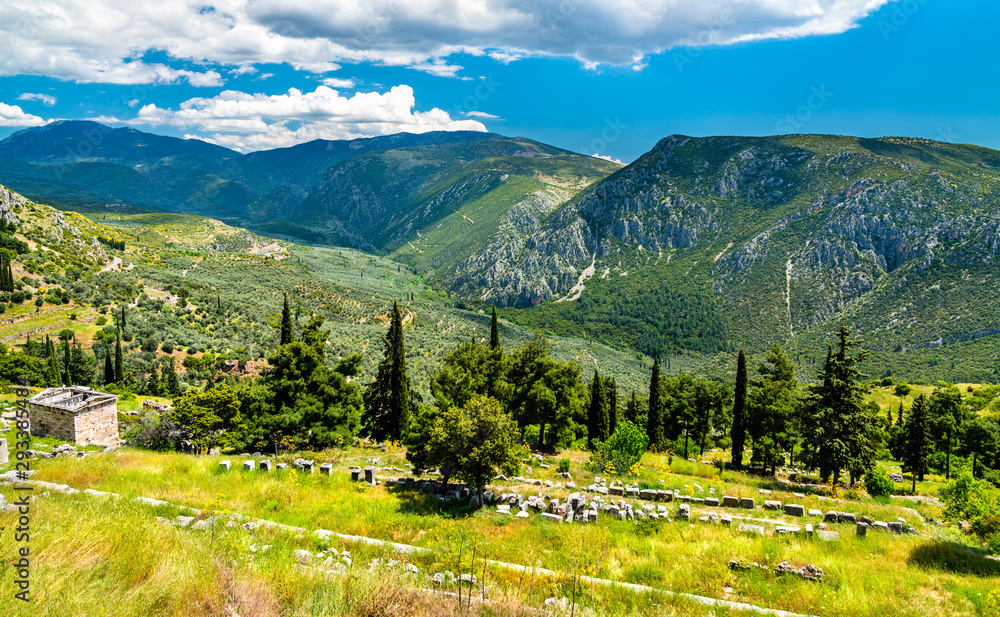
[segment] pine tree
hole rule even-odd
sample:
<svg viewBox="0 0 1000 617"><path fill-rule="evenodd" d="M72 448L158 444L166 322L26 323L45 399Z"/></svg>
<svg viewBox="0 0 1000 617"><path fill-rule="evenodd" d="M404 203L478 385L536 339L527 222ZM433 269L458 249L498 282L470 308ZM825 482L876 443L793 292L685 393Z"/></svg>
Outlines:
<svg viewBox="0 0 1000 617"><path fill-rule="evenodd" d="M104 384L107 385L115 383L115 373L113 363L111 357L110 350L105 354L104 377Z"/></svg>
<svg viewBox="0 0 1000 617"><path fill-rule="evenodd" d="M402 317L398 305L394 302L390 326L389 330L384 339L385 345L385 355L378 368L376 379L365 392L366 422L375 440L400 440L406 433L409 422L411 398L411 389L406 367L405 350Z"/></svg>
<svg viewBox="0 0 1000 617"><path fill-rule="evenodd" d="M91 386L94 381L94 369L93 356L85 352L78 341L72 348L69 367L70 383L82 386Z"/></svg>
<svg viewBox="0 0 1000 617"><path fill-rule="evenodd" d="M647 418L647 435L651 446L657 449L663 449L665 442L663 420L663 406L661 394L660 379L660 367L658 358L654 358L654 363L651 374L649 390L649 400Z"/></svg>
<svg viewBox="0 0 1000 617"><path fill-rule="evenodd" d="M595 440L607 441L609 434L608 430L610 422L608 411L608 401L603 381L596 370L591 385L591 396L588 414L588 447L593 450Z"/></svg>
<svg viewBox="0 0 1000 617"><path fill-rule="evenodd" d="M116 336L115 356L114 365L114 371L115 375L114 379L114 383L121 384L124 377L124 363L120 336Z"/></svg>
<svg viewBox="0 0 1000 617"><path fill-rule="evenodd" d="M804 427L807 442L811 447L809 458L814 467L819 468L822 477L837 483L841 470L850 472L852 481L871 470L875 464L876 448L877 409L873 410L864 401L868 386L862 382L866 377L857 367L869 352L862 350L855 356L850 355L850 349L860 344L851 338L851 331L845 326L841 326L838 336L838 350L835 355L829 347L826 364L820 374L822 384L812 386Z"/></svg>
<svg viewBox="0 0 1000 617"><path fill-rule="evenodd" d="M915 485L918 479L922 482L928 469L928 461L934 450L930 411L930 401L922 394L914 401L903 429L903 470L912 473L912 491L915 495Z"/></svg>
<svg viewBox="0 0 1000 617"><path fill-rule="evenodd" d="M744 350L740 350L738 357L737 370L734 398L733 419L731 430L732 452L732 465L737 468L742 467L743 454L746 438L747 429L745 421L746 417L747 385L748 383L746 361Z"/></svg>
<svg viewBox="0 0 1000 617"><path fill-rule="evenodd" d="M491 349L495 350L499 348L500 344L496 309L494 304L492 309L491 326L490 345Z"/></svg>
<svg viewBox="0 0 1000 617"><path fill-rule="evenodd" d="M293 342L293 335L291 314L288 299L287 292L284 296L284 304L282 314L279 346L280 345L285 345Z"/></svg>

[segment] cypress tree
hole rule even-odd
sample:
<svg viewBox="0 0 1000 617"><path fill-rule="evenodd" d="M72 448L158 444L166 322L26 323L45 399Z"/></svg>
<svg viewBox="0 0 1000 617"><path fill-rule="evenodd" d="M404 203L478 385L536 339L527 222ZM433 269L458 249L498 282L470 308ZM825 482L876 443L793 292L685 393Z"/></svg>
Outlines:
<svg viewBox="0 0 1000 617"><path fill-rule="evenodd" d="M59 369L59 362L54 344L47 339L46 345L47 351L47 377L50 386L55 387L62 385L62 373Z"/></svg>
<svg viewBox="0 0 1000 617"><path fill-rule="evenodd" d="M605 387L607 395L608 405L608 416L609 420L608 429L608 436L613 435L617 428L619 408L618 407L618 391L615 377L606 378Z"/></svg>
<svg viewBox="0 0 1000 617"><path fill-rule="evenodd" d="M116 336L115 357L114 366L115 376L114 383L121 383L124 377L124 371L123 356L120 336Z"/></svg>
<svg viewBox="0 0 1000 617"><path fill-rule="evenodd" d="M406 434L409 422L411 389L406 367L404 337L401 312L394 301L390 327L384 339L385 345L385 355L379 366L375 381L370 385L365 394L365 404L367 415L367 425L371 429L373 437L378 440L399 440Z"/></svg>
<svg viewBox="0 0 1000 617"><path fill-rule="evenodd" d="M126 326L126 309L125 305L121 306L120 329L123 333Z"/></svg>
<svg viewBox="0 0 1000 617"><path fill-rule="evenodd" d="M743 454L747 431L746 422L747 387L748 383L745 353L741 349L738 356L737 372L734 397L733 418L731 429L732 453L732 465L737 468L742 467Z"/></svg>
<svg viewBox="0 0 1000 617"><path fill-rule="evenodd" d="M649 440L650 446L657 449L661 449L665 444L663 425L663 409L660 384L660 367L658 358L654 358L654 363L651 374L649 390L649 401L647 417L647 435Z"/></svg>
<svg viewBox="0 0 1000 617"><path fill-rule="evenodd" d="M147 382L147 390L151 396L158 396L160 392L160 379L156 363L154 361L150 376Z"/></svg>
<svg viewBox="0 0 1000 617"><path fill-rule="evenodd" d="M498 328L497 314L495 304L492 309L491 326L490 345L491 349L495 350L499 348L500 344Z"/></svg>
<svg viewBox="0 0 1000 617"><path fill-rule="evenodd" d="M282 315L279 345L285 345L293 342L292 323L291 315L287 293L284 296L284 303Z"/></svg>
<svg viewBox="0 0 1000 617"><path fill-rule="evenodd" d="M180 395L180 389L178 376L175 369L173 356L167 356L166 361L163 367L163 380L162 393L167 396L174 397Z"/></svg>
<svg viewBox="0 0 1000 617"><path fill-rule="evenodd" d="M625 418L630 422L640 427L639 414L639 405L634 389L632 391L630 400L626 403L625 410Z"/></svg>
<svg viewBox="0 0 1000 617"><path fill-rule="evenodd" d="M901 400L900 402L897 414L897 419L896 426L903 426L903 403Z"/></svg>
<svg viewBox="0 0 1000 617"><path fill-rule="evenodd" d="M70 374L71 358L71 351L69 341L63 341L63 383L68 386L73 384Z"/></svg>
<svg viewBox="0 0 1000 617"><path fill-rule="evenodd" d="M915 485L918 479L922 482L928 467L928 460L934 450L930 413L930 404L927 398L922 394L914 401L903 429L904 452L903 470L912 473L912 491L915 495Z"/></svg>
<svg viewBox="0 0 1000 617"><path fill-rule="evenodd" d="M107 385L115 383L115 375L114 368L111 357L110 350L105 354L104 377L104 381L105 385Z"/></svg>
<svg viewBox="0 0 1000 617"><path fill-rule="evenodd" d="M591 398L588 413L588 447L593 449L595 440L607 441L609 424L608 403L603 381L596 370L591 385ZM618 470L620 474L624 470Z"/></svg>

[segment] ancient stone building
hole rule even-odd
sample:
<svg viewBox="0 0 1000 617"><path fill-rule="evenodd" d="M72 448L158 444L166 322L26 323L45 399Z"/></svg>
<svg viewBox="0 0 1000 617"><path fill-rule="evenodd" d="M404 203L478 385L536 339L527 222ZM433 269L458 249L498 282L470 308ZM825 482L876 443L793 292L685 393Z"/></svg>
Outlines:
<svg viewBox="0 0 1000 617"><path fill-rule="evenodd" d="M61 387L47 389L27 400L31 434L37 436L49 435L80 445L118 446L120 442L118 432L117 405L117 396L99 392L83 387Z"/></svg>

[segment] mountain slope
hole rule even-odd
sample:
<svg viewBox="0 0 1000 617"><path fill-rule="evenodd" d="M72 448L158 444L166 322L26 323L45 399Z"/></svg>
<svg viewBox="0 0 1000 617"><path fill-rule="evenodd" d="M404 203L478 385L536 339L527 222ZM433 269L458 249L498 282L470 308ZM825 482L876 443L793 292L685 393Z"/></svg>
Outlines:
<svg viewBox="0 0 1000 617"><path fill-rule="evenodd" d="M497 232L483 254L469 256L454 273L442 279L454 292L509 306L526 307L548 302L537 310L509 312L526 323L545 324L567 333L593 332L651 352L672 347L724 350L736 344L758 349L793 338L815 348L830 325L844 318L855 322L872 347L889 350L918 349L995 335L1000 329L997 250L1000 239L1000 153L983 148L900 138L869 139L801 135L763 138L664 138L649 153L518 233ZM579 300L556 303L575 286L586 286ZM661 297L669 306L656 307L637 300L636 295ZM725 323L714 330L704 324L715 318Z"/></svg>

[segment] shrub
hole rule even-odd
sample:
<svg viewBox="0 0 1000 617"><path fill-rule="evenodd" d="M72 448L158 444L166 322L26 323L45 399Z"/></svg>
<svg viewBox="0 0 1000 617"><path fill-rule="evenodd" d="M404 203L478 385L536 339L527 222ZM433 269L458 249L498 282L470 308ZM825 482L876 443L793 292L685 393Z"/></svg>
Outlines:
<svg viewBox="0 0 1000 617"><path fill-rule="evenodd" d="M164 353L168 354L172 354L174 350L174 344L171 340L167 340L162 343L161 348Z"/></svg>
<svg viewBox="0 0 1000 617"><path fill-rule="evenodd" d="M896 396L906 396L911 393L912 389L909 384L903 383L896 384L894 392Z"/></svg>
<svg viewBox="0 0 1000 617"><path fill-rule="evenodd" d="M107 319L105 316L101 316L95 321L95 325L98 326L103 326L107 324Z"/></svg>
<svg viewBox="0 0 1000 617"><path fill-rule="evenodd" d="M36 299L34 304L38 307L42 307L44 303L43 297L40 294Z"/></svg>
<svg viewBox="0 0 1000 617"><path fill-rule="evenodd" d="M895 488L894 484L883 469L877 467L865 475L865 487L868 493L874 497L890 496Z"/></svg>
<svg viewBox="0 0 1000 617"><path fill-rule="evenodd" d="M634 424L628 421L620 422L614 434L605 442L595 441L595 450L591 459L591 466L595 471L619 475L636 475L638 465L648 446L648 438L645 432Z"/></svg>
<svg viewBox="0 0 1000 617"><path fill-rule="evenodd" d="M974 479L970 472L964 472L941 489L941 495L946 505L944 516L955 519L963 519L969 522L974 532L979 536L989 541L992 549L996 540L995 536L1000 535L1000 490L987 481Z"/></svg>
<svg viewBox="0 0 1000 617"><path fill-rule="evenodd" d="M894 380L890 377L886 377L881 380L881 385L884 387L888 387L894 385Z"/></svg>
<svg viewBox="0 0 1000 617"><path fill-rule="evenodd" d="M559 473L566 473L570 471L570 460L567 458L563 458L559 461L558 468Z"/></svg>
<svg viewBox="0 0 1000 617"><path fill-rule="evenodd" d="M125 438L131 446L157 451L164 451L175 450L181 436L181 429L168 419L155 416L145 416L133 427L125 432Z"/></svg>

